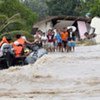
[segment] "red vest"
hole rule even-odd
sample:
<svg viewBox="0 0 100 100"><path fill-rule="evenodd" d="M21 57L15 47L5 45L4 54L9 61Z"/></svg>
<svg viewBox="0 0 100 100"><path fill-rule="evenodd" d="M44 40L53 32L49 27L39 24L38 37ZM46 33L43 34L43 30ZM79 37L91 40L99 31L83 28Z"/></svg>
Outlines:
<svg viewBox="0 0 100 100"><path fill-rule="evenodd" d="M21 56L23 51L23 47L22 46L18 46L13 44L14 52L16 57L17 57Z"/></svg>
<svg viewBox="0 0 100 100"><path fill-rule="evenodd" d="M9 43L6 38L7 37L3 37L1 42L0 43L0 48L3 44L4 43Z"/></svg>
<svg viewBox="0 0 100 100"><path fill-rule="evenodd" d="M23 46L19 46L14 44L13 43L14 50L16 57L21 56L24 49L25 41L23 38L19 38L16 42L20 43L18 44Z"/></svg>
<svg viewBox="0 0 100 100"><path fill-rule="evenodd" d="M16 41L23 46L25 45L25 40L22 38L20 38Z"/></svg>

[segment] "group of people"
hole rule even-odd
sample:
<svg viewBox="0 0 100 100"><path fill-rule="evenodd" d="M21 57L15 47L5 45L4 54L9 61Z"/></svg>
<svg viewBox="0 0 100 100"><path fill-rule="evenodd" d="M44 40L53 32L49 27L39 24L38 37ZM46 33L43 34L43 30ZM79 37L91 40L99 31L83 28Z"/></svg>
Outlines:
<svg viewBox="0 0 100 100"><path fill-rule="evenodd" d="M85 39L92 39L96 37L96 34L94 33L90 34L87 32L84 33Z"/></svg>
<svg viewBox="0 0 100 100"><path fill-rule="evenodd" d="M2 56L5 48L8 47L9 47L9 49L10 53L15 55L17 57L21 56L21 54L22 56L25 51L26 45L27 44L34 44L34 42L30 42L25 38L27 37L20 35L22 34L18 34L16 35L16 39L13 43L11 37L10 36L6 36L2 37L2 39L0 43L0 55Z"/></svg>
<svg viewBox="0 0 100 100"><path fill-rule="evenodd" d="M76 35L75 30L74 32L72 28L70 28L68 29L64 27L63 29L56 29L52 30L54 29L49 29L47 33L44 33L40 30L36 31L36 34L34 36L34 40L39 42L40 43L42 47L46 48L48 52L53 52L57 51L62 52L67 51L68 52L76 50L75 49L76 41L75 43L76 39Z"/></svg>
<svg viewBox="0 0 100 100"><path fill-rule="evenodd" d="M66 28L61 29L63 30L58 29L54 30L53 29L49 29L47 33L43 33L42 31L38 30L34 36L34 42L30 42L25 38L27 37L20 35L22 34L17 34L16 36L16 40L13 42L11 42L11 38L4 36L1 41L0 44L0 55L2 51L3 52L5 50L3 50L5 46L9 46L11 48L11 52L15 54L16 57L18 57L22 55L23 55L24 51L25 53L26 48L26 44L27 44L31 45L35 43L38 44L39 47L43 47L44 48L49 52L53 52L58 51L62 52L66 51L68 52L73 50L74 52L75 46L75 42L76 38L75 31L74 33L72 28L68 29Z"/></svg>

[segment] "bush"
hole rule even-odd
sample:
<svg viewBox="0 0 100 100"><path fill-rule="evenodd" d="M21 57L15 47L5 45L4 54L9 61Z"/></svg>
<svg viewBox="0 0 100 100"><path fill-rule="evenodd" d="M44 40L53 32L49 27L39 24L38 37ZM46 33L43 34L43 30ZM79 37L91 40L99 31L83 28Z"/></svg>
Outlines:
<svg viewBox="0 0 100 100"><path fill-rule="evenodd" d="M91 45L96 45L96 42L92 39L85 39L87 40L82 40L77 42L78 45L90 46Z"/></svg>
<svg viewBox="0 0 100 100"><path fill-rule="evenodd" d="M15 36L17 35L15 34L20 34L26 36L26 38L30 41L34 41L34 37L26 31L21 30L19 31L14 31L5 33L1 35L0 36L0 40L1 40L3 36L10 37L11 37L12 41L15 41L16 40Z"/></svg>

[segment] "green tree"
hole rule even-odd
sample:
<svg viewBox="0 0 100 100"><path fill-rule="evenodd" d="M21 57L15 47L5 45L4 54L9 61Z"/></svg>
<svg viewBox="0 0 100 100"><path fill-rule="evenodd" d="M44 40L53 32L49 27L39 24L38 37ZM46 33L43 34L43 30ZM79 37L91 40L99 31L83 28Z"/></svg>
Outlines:
<svg viewBox="0 0 100 100"><path fill-rule="evenodd" d="M16 30L21 28L21 26L25 25L24 24L23 19L22 21L21 17L19 13L14 15L9 18L8 17L4 15L0 15L0 33L6 32L9 31ZM18 26L16 25L20 26L19 28L14 26Z"/></svg>
<svg viewBox="0 0 100 100"><path fill-rule="evenodd" d="M76 12L76 8L79 4L79 0L48 0L47 3L49 11L48 12L49 15L73 15L71 16L75 15L74 16L78 15L78 12Z"/></svg>
<svg viewBox="0 0 100 100"><path fill-rule="evenodd" d="M47 16L47 12L48 8L46 4L46 0L24 0L24 2L23 3L27 6L33 10L31 11L38 13L39 18L42 19Z"/></svg>
<svg viewBox="0 0 100 100"><path fill-rule="evenodd" d="M33 23L37 20L37 16L35 12L34 14L33 11L27 7L18 0L0 0L0 15L3 14L1 15L5 15L9 17L13 16L15 14L20 13L21 17L24 21L26 23L26 27L25 25L24 30L30 30L32 27Z"/></svg>
<svg viewBox="0 0 100 100"><path fill-rule="evenodd" d="M80 15L84 15L83 16L87 14L85 13L90 13L92 17L95 16L99 16L100 18L100 0L84 0L86 1L81 0L81 3L78 9L80 11Z"/></svg>

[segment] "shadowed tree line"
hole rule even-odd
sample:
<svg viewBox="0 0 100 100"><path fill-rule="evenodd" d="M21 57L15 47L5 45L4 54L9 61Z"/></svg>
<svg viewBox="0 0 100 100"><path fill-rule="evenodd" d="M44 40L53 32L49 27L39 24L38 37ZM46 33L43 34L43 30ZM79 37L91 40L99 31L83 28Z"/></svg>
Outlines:
<svg viewBox="0 0 100 100"><path fill-rule="evenodd" d="M30 8L35 12L37 12L39 15L40 19L46 16L52 16L63 15L80 16L91 15L92 17L95 16L100 16L99 9L100 11L100 0L24 0L24 4Z"/></svg>

